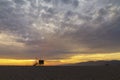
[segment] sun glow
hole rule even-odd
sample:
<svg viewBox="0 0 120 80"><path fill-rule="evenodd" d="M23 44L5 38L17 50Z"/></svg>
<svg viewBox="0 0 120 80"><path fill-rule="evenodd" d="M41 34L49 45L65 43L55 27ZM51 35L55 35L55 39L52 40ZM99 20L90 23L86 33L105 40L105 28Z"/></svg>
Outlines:
<svg viewBox="0 0 120 80"><path fill-rule="evenodd" d="M75 55L65 59L55 60L45 60L45 66L51 66L60 65L73 63L77 63L91 61L107 60L120 60L120 53L112 53L110 54L83 54ZM34 59L25 59L27 60L23 59L0 59L0 65L3 66L1 65L10 66L33 66L33 64L34 64L36 60Z"/></svg>
<svg viewBox="0 0 120 80"><path fill-rule="evenodd" d="M22 66L27 66L31 65L36 61L31 59L32 60L23 60L11 59L0 59L0 65L11 66L15 66L13 65L17 66L15 65Z"/></svg>
<svg viewBox="0 0 120 80"><path fill-rule="evenodd" d="M120 60L120 53L111 53L107 54L108 53L104 54L81 54L72 56L68 59L59 60L63 63L67 63L65 64L70 63L77 63L82 62L93 61L106 60Z"/></svg>
<svg viewBox="0 0 120 80"><path fill-rule="evenodd" d="M32 66L36 63L36 59L25 59L27 60L23 59L0 59L0 66ZM45 64L43 65L47 66L51 66L63 64L58 60L45 60Z"/></svg>

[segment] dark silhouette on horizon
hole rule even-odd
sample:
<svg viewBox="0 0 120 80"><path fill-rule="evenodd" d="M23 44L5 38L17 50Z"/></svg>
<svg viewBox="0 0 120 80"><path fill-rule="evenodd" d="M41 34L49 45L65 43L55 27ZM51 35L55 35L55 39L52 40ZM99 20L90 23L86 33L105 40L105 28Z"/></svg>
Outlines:
<svg viewBox="0 0 120 80"><path fill-rule="evenodd" d="M43 66L44 64L44 60L39 60L37 59L33 65L33 66L37 66L38 65Z"/></svg>

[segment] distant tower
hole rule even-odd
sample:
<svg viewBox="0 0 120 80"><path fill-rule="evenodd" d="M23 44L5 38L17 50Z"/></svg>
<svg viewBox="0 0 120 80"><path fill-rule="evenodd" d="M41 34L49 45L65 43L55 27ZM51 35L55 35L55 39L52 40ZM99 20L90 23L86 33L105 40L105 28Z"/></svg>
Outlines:
<svg viewBox="0 0 120 80"><path fill-rule="evenodd" d="M44 65L44 60L39 60L39 65Z"/></svg>
<svg viewBox="0 0 120 80"><path fill-rule="evenodd" d="M41 60L37 59L33 65L34 66L40 66L38 65L43 66L44 64L44 60Z"/></svg>

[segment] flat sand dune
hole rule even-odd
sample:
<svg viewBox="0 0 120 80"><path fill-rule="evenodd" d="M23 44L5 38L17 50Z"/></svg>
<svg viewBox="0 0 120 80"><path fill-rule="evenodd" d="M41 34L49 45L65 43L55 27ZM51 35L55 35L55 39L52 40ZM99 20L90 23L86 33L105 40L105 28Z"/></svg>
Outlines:
<svg viewBox="0 0 120 80"><path fill-rule="evenodd" d="M0 69L0 80L120 80L120 67L118 66L92 66L88 67L82 66L61 66L57 67L59 66L53 67L25 67L26 66L22 67L14 67L16 66L12 67L13 66L9 67L1 66Z"/></svg>

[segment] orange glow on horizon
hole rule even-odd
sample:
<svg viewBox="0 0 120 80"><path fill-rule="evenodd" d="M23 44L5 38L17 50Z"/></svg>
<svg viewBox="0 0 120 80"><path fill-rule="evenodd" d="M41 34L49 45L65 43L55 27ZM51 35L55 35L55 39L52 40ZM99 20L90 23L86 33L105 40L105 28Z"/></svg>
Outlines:
<svg viewBox="0 0 120 80"><path fill-rule="evenodd" d="M63 63L69 64L72 63L77 63L84 62L93 61L106 60L120 60L120 53L111 53L107 54L109 53L104 54L106 53L102 54L101 53L99 54L80 54L72 56L68 59L64 59L60 61Z"/></svg>
<svg viewBox="0 0 120 80"><path fill-rule="evenodd" d="M36 61L35 59L29 59L23 60L25 59L21 60L23 59L19 60L21 59L0 59L0 65L3 66L33 66ZM45 66L49 66L60 65L61 64L60 61L56 60L45 60Z"/></svg>
<svg viewBox="0 0 120 80"><path fill-rule="evenodd" d="M53 66L66 64L77 63L91 61L106 60L120 60L120 53L112 53L108 54L81 54L75 55L65 59L57 60L45 60L45 66ZM1 65L10 66L33 66L33 64L37 61L34 59L25 59L27 60L23 59L19 60L21 59L0 59L0 65L3 66Z"/></svg>
<svg viewBox="0 0 120 80"><path fill-rule="evenodd" d="M22 66L27 66L31 65L36 61L34 60L23 60L11 59L0 59L0 65L11 66L15 66L13 65L17 66L15 65Z"/></svg>

